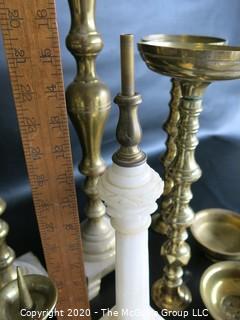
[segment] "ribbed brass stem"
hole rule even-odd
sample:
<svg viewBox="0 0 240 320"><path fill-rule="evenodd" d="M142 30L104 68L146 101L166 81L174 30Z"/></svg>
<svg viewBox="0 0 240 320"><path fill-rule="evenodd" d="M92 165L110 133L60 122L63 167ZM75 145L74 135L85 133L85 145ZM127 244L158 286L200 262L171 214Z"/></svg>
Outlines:
<svg viewBox="0 0 240 320"><path fill-rule="evenodd" d="M179 109L179 118L177 134L175 139L177 148L176 156L168 167L168 177L172 180L173 186L167 197L169 201L166 210L166 215L164 215L164 222L168 225L167 234L168 238L162 247L161 252L165 260L164 277L153 284L152 292L154 301L159 307L171 310L181 310L186 308L191 301L191 293L182 280L183 272L183 266L187 265L191 255L189 245L185 242L188 236L187 229L191 224L193 220L194 214L189 205L190 200L192 199L191 184L199 179L201 175L201 171L194 158L195 149L198 144L197 134L199 127L199 116L202 109L202 96L208 84L204 83L181 80L180 83L182 94Z"/></svg>
<svg viewBox="0 0 240 320"><path fill-rule="evenodd" d="M95 22L95 0L69 0L69 4L71 13L71 28L68 36L66 42L68 48L75 58L77 65L77 74L75 79L69 86L66 92L66 96L68 112L78 134L82 149L82 160L80 166L80 170L86 177L84 188L85 194L89 197L85 211L87 219L82 225L83 248L85 255L85 259L90 261L106 259L114 254L114 233L108 219L105 214L105 207L99 197L96 186L99 176L105 171L105 164L101 156L101 145L104 128L110 111L111 103L111 98L109 90L103 82L101 82L96 73L96 59L103 46L101 35L97 32Z"/></svg>
<svg viewBox="0 0 240 320"><path fill-rule="evenodd" d="M17 276L16 271L13 265L14 260L15 258L15 254L13 250L9 247L7 246L6 242L6 238L8 234L9 230L9 227L7 223L1 219L0 220L0 289L2 288L11 281L15 279L16 279ZM0 200L0 216L5 210L6 206L5 202L1 199Z"/></svg>

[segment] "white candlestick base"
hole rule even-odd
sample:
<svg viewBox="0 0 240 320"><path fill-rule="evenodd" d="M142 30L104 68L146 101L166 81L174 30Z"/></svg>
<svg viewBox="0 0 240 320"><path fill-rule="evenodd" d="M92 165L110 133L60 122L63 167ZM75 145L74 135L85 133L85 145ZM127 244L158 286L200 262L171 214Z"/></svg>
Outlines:
<svg viewBox="0 0 240 320"><path fill-rule="evenodd" d="M15 267L19 266L21 268L24 275L33 274L37 274L41 275L48 276L47 272L41 264L37 257L31 252L29 252L19 257L14 261L14 265Z"/></svg>
<svg viewBox="0 0 240 320"><path fill-rule="evenodd" d="M104 260L96 262L89 262L85 261L84 263L85 267L85 273L87 278L88 288L88 292L89 300L91 300L97 296L99 294L101 285L101 279L115 269L115 255L105 260Z"/></svg>
<svg viewBox="0 0 240 320"><path fill-rule="evenodd" d="M163 191L163 182L157 173L147 165L147 162L135 167L121 167L115 164L109 167L99 180L98 189L102 200L104 200L107 206L107 211L111 218L112 225L116 231L115 240L116 238L116 306L112 313L105 314L102 319L143 320L162 319L150 306L149 288L148 235L148 228L151 222L150 214L156 210L157 206L156 201ZM124 311L130 314L122 313Z"/></svg>

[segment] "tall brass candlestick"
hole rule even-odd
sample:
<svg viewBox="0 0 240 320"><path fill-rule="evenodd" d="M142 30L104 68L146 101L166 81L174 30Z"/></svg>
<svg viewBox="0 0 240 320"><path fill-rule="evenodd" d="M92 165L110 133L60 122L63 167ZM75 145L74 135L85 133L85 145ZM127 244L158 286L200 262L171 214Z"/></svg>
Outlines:
<svg viewBox="0 0 240 320"><path fill-rule="evenodd" d="M69 0L69 4L71 13L71 29L66 41L68 48L75 58L77 63L77 74L75 79L68 87L66 93L67 106L69 115L77 131L82 148L83 157L80 166L80 170L86 177L84 188L85 193L89 199L86 208L86 214L87 218L82 224L83 249L86 261L96 261L103 260L114 255L115 251L115 245L114 232L111 226L108 218L105 214L105 207L100 199L96 186L100 175L102 175L105 169L105 164L101 156L101 144L105 123L108 117L111 105L111 98L109 90L104 83L100 81L96 73L96 68L95 61L99 52L101 51L103 44L100 34L97 32L95 22L95 0Z"/></svg>
<svg viewBox="0 0 240 320"><path fill-rule="evenodd" d="M157 213L152 216L152 228L157 232L163 234L167 234L167 224L165 220L168 220L167 213L167 208L169 207L171 199L169 196L173 187L173 180L169 176L169 167L176 155L177 150L176 141L177 132L179 116L179 110L180 100L182 95L181 91L181 87L179 79L171 79L172 84L171 91L171 99L169 105L170 112L167 120L164 126L164 128L167 134L166 151L162 160L163 165L164 169L164 190L161 203ZM174 35L156 34L143 37L142 41L148 43L153 42L157 43L163 41L185 43L192 43L200 46L204 44L222 45L226 44L226 40L221 38L204 36L192 35Z"/></svg>
<svg viewBox="0 0 240 320"><path fill-rule="evenodd" d="M187 265L191 256L190 246L185 242L188 236L187 232L187 228L193 222L194 213L189 205L192 198L191 188L191 184L199 179L201 175L201 171L195 159L195 149L198 144L197 134L199 127L199 116L202 109L202 100L205 89L212 82L218 80L226 80L235 79L240 77L240 48L236 47L222 46L202 44L185 44L177 42L162 41L157 43L149 43L139 42L139 50L143 59L151 70L161 74L166 75L179 80L182 95L179 106L179 117L177 134L175 140L177 148L175 157L169 166L169 172L168 176L173 182L173 187L168 195L169 203L164 216L164 222L168 225L167 232L168 238L162 247L161 252L165 260L165 265L162 278L156 281L152 288L152 296L155 303L158 307L170 310L182 310L187 308L192 299L191 293L189 289L183 281L183 267Z"/></svg>

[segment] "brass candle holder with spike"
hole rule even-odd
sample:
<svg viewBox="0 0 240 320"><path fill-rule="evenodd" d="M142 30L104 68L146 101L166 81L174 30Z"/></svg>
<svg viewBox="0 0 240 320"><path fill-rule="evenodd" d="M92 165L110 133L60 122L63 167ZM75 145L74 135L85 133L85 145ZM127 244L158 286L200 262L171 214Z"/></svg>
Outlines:
<svg viewBox="0 0 240 320"><path fill-rule="evenodd" d="M187 229L192 223L194 214L189 205L190 200L192 199L191 184L199 179L201 175L201 171L195 159L195 149L198 143L197 134L199 126L199 116L202 109L202 99L205 89L211 82L219 80L228 80L240 78L240 48L236 47L201 44L172 42L140 42L138 45L142 58L150 69L156 72L179 80L182 95L179 106L179 115L177 135L175 139L176 145L176 156L169 166L167 179L172 180L173 186L168 196L168 205L165 209L164 220L168 226L167 233L168 238L162 247L161 252L165 260L164 274L163 277L155 282L152 288L152 296L155 303L158 307L170 310L183 310L190 304L192 299L190 291L183 281L183 266L187 265L191 255L190 250L190 246L185 242L188 236Z"/></svg>
<svg viewBox="0 0 240 320"><path fill-rule="evenodd" d="M46 320L53 311L56 305L57 301L57 291L55 286L48 277L40 275L31 275L23 276L20 268L17 268L17 280L12 281L2 289L0 291L0 320L6 320L33 319Z"/></svg>
<svg viewBox="0 0 240 320"><path fill-rule="evenodd" d="M13 263L15 259L15 254L13 250L6 244L6 238L8 234L9 230L8 224L0 218L0 289L13 280L16 279L16 271L14 266ZM5 210L6 206L6 204L4 200L0 198L0 215L2 215Z"/></svg>
<svg viewBox="0 0 240 320"><path fill-rule="evenodd" d="M103 46L102 38L96 29L95 20L95 12L96 0L69 0L69 4L71 13L71 28L68 36L66 40L67 47L76 59L77 67L77 74L75 79L68 87L66 93L66 97L68 113L75 127L81 144L83 157L80 166L80 172L86 176L84 187L84 191L87 197L87 204L85 211L87 218L81 225L86 272L88 280L92 279L89 283L89 295L90 299L98 294L100 288L99 283L102 276L114 269L115 243L115 233L106 214L105 206L99 197L98 191L96 186L99 178L105 171L105 164L101 156L101 145L104 128L106 122L110 111L111 103L111 97L110 92L106 85L99 79L96 73L96 59Z"/></svg>
<svg viewBox="0 0 240 320"><path fill-rule="evenodd" d="M16 259L14 250L8 246L6 242L6 238L9 232L9 226L4 220L0 219L0 289L2 288L17 277L16 270L16 266L21 266L22 270L23 270L24 274L41 274L45 275L47 273L38 260L31 252L29 252L22 256ZM0 198L0 216L3 214L6 208L6 204L4 200Z"/></svg>
<svg viewBox="0 0 240 320"><path fill-rule="evenodd" d="M168 195L171 191L173 187L173 181L168 178L168 169L170 165L176 156L177 148L175 140L177 135L177 125L179 118L179 108L180 100L182 95L181 90L181 86L179 80L175 78L176 79L171 79L172 84L170 93L171 97L170 101L169 106L170 111L169 116L165 124L164 123L164 128L167 134L166 151L162 159L162 163L164 168L164 177L165 183L164 188L164 192L162 196L162 200L160 206L155 214L152 215L152 222L151 226L153 230L161 234L167 234L167 226L164 220L164 216L169 203L168 204L169 199ZM223 45L226 44L226 40L221 38L196 35L172 35L158 34L154 34L145 37L141 40L144 42L172 42L189 43L193 43L199 46L203 44Z"/></svg>

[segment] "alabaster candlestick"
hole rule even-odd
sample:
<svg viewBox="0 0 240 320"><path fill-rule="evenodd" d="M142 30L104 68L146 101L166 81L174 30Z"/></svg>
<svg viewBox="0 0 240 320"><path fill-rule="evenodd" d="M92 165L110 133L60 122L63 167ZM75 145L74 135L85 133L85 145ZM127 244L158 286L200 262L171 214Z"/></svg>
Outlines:
<svg viewBox="0 0 240 320"><path fill-rule="evenodd" d="M140 320L153 319L162 319L159 314L150 307L149 284L148 228L151 222L150 214L154 212L157 207L156 200L161 195L163 188L163 182L159 176L146 162L146 156L141 150L138 145L141 140L141 129L138 118L137 110L138 106L141 102L141 96L135 93L134 82L134 46L133 35L121 35L121 52L122 92L115 98L115 102L119 105L120 115L117 130L117 139L121 146L119 150L113 155L113 165L109 167L99 181L98 187L101 197L106 203L108 212L111 217L111 222L116 231L116 305L111 311L104 315L103 319L136 319Z"/></svg>
<svg viewBox="0 0 240 320"><path fill-rule="evenodd" d="M102 38L96 29L95 20L95 0L69 0L69 4L71 13L71 28L66 41L68 48L75 58L77 65L77 74L74 81L68 87L66 93L67 108L70 117L77 132L82 148L82 160L80 166L80 172L86 176L84 187L84 191L87 197L87 204L85 210L87 219L81 223L83 246L85 262L85 268L88 279L89 297L90 299L97 295L100 289L101 278L106 274L114 269L115 241L114 231L106 214L105 207L99 197L97 187L97 183L100 175L102 175L105 169L105 164L101 156L101 145L103 133L106 121L108 117L111 105L111 98L109 90L105 84L99 79L96 73L96 59L103 46Z"/></svg>
<svg viewBox="0 0 240 320"><path fill-rule="evenodd" d="M187 236L187 229L192 223L194 214L189 205L191 198L192 200L191 184L199 179L201 175L201 171L195 159L195 149L198 143L197 134L199 126L199 116L202 109L202 99L204 91L209 84L216 80L226 80L235 79L240 77L240 48L227 46L187 44L163 42L155 43L139 42L139 50L143 59L150 69L158 73L178 79L181 87L182 96L179 107L179 117L177 135L175 140L177 148L175 157L169 167L169 172L168 179L171 179L173 183L173 188L168 196L169 204L165 209L164 222L168 225L167 232L168 238L162 247L161 252L165 260L165 264L163 277L155 282L152 289L152 296L156 305L161 308L166 308L170 310L181 310L186 308L190 304L192 299L190 290L183 281L183 267L187 265L191 256L190 247L186 242Z"/></svg>
<svg viewBox="0 0 240 320"><path fill-rule="evenodd" d="M177 148L175 140L177 135L178 122L179 118L179 110L180 100L182 96L181 90L181 86L179 80L174 77L171 81L171 93L170 91L171 99L169 105L170 110L168 119L164 125L164 128L167 134L166 147L166 151L162 159L162 163L164 168L164 191L161 200L160 205L156 213L152 215L152 222L151 227L157 232L163 234L167 234L167 225L164 220L165 213L167 212L166 209L169 205L169 195L173 187L173 180L168 177L169 167L172 162L176 156ZM205 44L222 45L226 44L226 40L221 38L204 36L192 35L172 35L158 34L154 34L145 37L141 40L144 42L159 42L163 41L168 42L193 43L196 45L201 46L201 44Z"/></svg>

